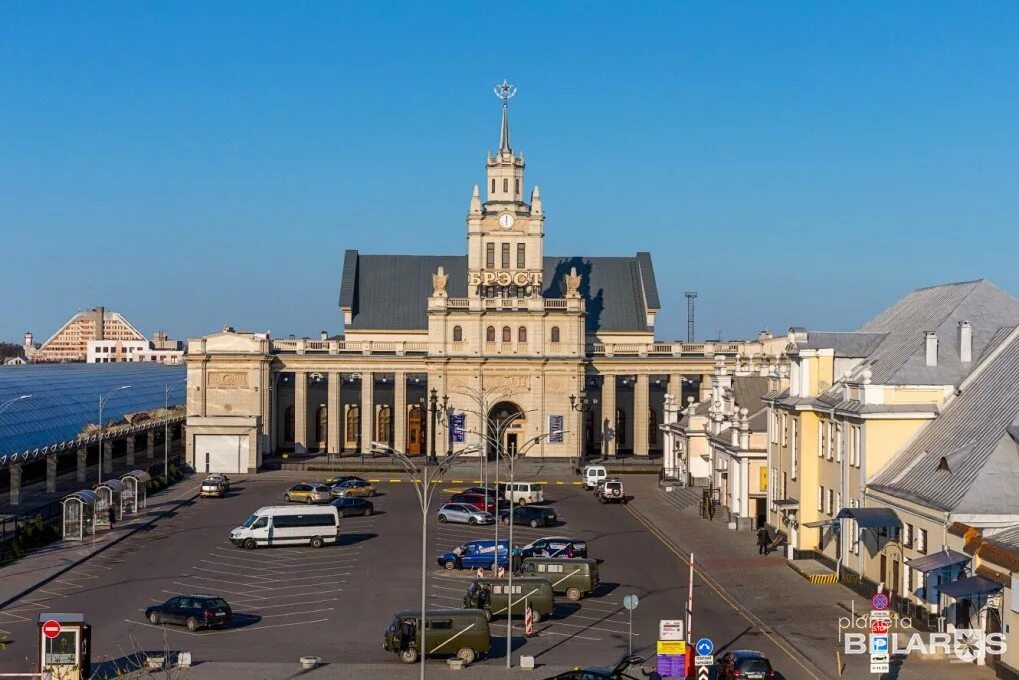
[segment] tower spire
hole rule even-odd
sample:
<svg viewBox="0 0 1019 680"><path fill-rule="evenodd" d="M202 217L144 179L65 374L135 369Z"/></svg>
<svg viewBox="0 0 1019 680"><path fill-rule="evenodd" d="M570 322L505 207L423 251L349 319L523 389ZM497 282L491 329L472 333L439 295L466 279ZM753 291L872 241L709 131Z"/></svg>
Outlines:
<svg viewBox="0 0 1019 680"><path fill-rule="evenodd" d="M510 139L508 115L508 101L516 94L517 88L504 79L503 83L495 86L494 91L495 95L502 101L502 115L499 151L501 155L505 153L512 154Z"/></svg>

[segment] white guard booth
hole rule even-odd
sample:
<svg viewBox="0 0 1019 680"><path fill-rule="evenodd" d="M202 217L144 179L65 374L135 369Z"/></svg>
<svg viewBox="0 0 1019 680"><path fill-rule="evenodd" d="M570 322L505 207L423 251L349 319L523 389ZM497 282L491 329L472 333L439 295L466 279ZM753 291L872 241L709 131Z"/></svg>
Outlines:
<svg viewBox="0 0 1019 680"><path fill-rule="evenodd" d="M123 517L123 498L127 490L127 485L119 479L110 479L95 486L94 490L99 499L95 509L95 525L100 528L110 528L108 509L113 506L116 519L120 521Z"/></svg>
<svg viewBox="0 0 1019 680"><path fill-rule="evenodd" d="M62 499L63 517L63 540L84 540L85 536L94 534L94 519L95 509L99 503L99 497L93 490L83 490L71 494Z"/></svg>
<svg viewBox="0 0 1019 680"><path fill-rule="evenodd" d="M140 470L135 470L122 476L121 481L126 485L126 490L122 498L122 504L126 511L130 513L137 513L140 508L145 508L147 503L147 483L152 479L148 472Z"/></svg>
<svg viewBox="0 0 1019 680"><path fill-rule="evenodd" d="M249 437L245 435L223 434L195 435L194 444L194 467L197 472L206 473L222 473L233 474L246 472L248 467L249 453Z"/></svg>

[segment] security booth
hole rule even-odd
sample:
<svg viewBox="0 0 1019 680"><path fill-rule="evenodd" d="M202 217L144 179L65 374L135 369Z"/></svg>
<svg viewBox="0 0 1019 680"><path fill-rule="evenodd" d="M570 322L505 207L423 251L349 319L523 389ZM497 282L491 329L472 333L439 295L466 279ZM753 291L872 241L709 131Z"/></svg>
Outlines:
<svg viewBox="0 0 1019 680"><path fill-rule="evenodd" d="M123 517L123 508L124 496L128 486L119 479L110 479L95 486L94 490L100 499L95 509L95 524L97 528L110 528L109 509L113 508L115 518L120 521Z"/></svg>
<svg viewBox="0 0 1019 680"><path fill-rule="evenodd" d="M91 666L91 630L81 613L45 613L39 615L38 621L39 657L39 673L44 674L48 673L53 680L87 680L92 677Z"/></svg>
<svg viewBox="0 0 1019 680"><path fill-rule="evenodd" d="M99 496L92 490L83 490L71 494L62 499L63 531L63 540L83 540L85 536L94 534L94 520L96 509L99 503Z"/></svg>
<svg viewBox="0 0 1019 680"><path fill-rule="evenodd" d="M150 473L140 470L136 470L126 474L121 477L121 481L125 484L126 490L122 498L122 504L125 510L130 513L137 513L140 508L145 508L147 500L147 484L151 479Z"/></svg>

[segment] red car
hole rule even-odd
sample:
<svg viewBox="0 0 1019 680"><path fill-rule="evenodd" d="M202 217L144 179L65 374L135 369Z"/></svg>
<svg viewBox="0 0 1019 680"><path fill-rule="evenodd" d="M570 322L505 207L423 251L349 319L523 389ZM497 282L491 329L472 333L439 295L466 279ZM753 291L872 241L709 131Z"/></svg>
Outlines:
<svg viewBox="0 0 1019 680"><path fill-rule="evenodd" d="M470 505L480 510L489 512L494 514L496 512L495 503L493 499L480 494L472 494L462 493L451 496L448 503L461 503Z"/></svg>

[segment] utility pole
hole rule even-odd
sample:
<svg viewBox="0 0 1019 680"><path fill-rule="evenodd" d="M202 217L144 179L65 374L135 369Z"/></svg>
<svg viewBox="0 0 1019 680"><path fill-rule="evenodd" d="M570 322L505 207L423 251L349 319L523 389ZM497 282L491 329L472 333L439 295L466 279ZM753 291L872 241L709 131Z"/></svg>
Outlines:
<svg viewBox="0 0 1019 680"><path fill-rule="evenodd" d="M686 291L685 296L687 300L687 343L694 343L695 333L695 305L694 301L698 295L696 291Z"/></svg>

